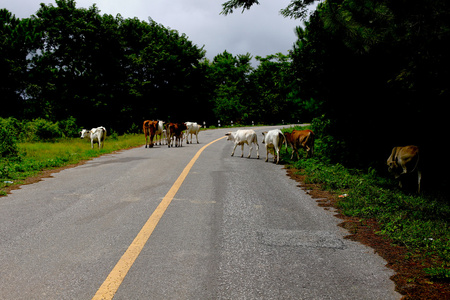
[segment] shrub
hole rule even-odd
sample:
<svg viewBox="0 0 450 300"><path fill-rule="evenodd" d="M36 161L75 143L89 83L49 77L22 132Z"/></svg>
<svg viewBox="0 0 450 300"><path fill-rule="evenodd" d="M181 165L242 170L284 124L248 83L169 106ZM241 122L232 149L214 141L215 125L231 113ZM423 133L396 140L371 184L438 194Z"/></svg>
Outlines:
<svg viewBox="0 0 450 300"><path fill-rule="evenodd" d="M0 157L13 157L18 155L18 148L16 144L16 136L11 128L11 126L1 126L0 129Z"/></svg>
<svg viewBox="0 0 450 300"><path fill-rule="evenodd" d="M34 121L28 123L29 126L34 134L34 135L31 140L38 141L49 141L54 140L63 136L62 132L59 127L58 124L44 119L39 119L32 120Z"/></svg>
<svg viewBox="0 0 450 300"><path fill-rule="evenodd" d="M67 137L79 137L79 133L80 129L79 128L76 124L76 119L72 116L68 118L68 119L60 121L57 123L59 128L64 136Z"/></svg>

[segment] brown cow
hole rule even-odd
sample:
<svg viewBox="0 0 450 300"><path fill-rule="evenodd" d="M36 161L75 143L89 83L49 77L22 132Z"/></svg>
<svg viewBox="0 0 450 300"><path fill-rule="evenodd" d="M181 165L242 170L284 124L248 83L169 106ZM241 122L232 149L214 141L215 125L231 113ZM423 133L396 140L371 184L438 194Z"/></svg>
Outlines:
<svg viewBox="0 0 450 300"><path fill-rule="evenodd" d="M187 128L186 124L182 123L168 123L166 126L167 137L168 141L168 147L170 148L173 141L174 138L175 140L175 147L182 147L182 141L183 131L187 129Z"/></svg>
<svg viewBox="0 0 450 300"><path fill-rule="evenodd" d="M157 130L158 126L158 121L146 120L143 124L143 129L145 137L145 148L147 148L147 144L150 148L153 147L153 140ZM150 142L149 144L147 140L148 136L150 138Z"/></svg>
<svg viewBox="0 0 450 300"><path fill-rule="evenodd" d="M292 153L291 158L292 160L295 152L297 155L297 159L299 159L298 149L301 148L305 149L307 153L307 157L312 157L314 152L314 144L315 136L312 130L293 130L292 133L286 132L284 133L287 143L292 147Z"/></svg>
<svg viewBox="0 0 450 300"><path fill-rule="evenodd" d="M421 177L421 172L419 168L419 147L412 145L408 146L400 147L394 147L391 154L387 160L388 170L390 173L394 175L396 179L400 178L399 182L399 186L402 187L401 175L411 174L417 171L418 179L418 193L420 193Z"/></svg>

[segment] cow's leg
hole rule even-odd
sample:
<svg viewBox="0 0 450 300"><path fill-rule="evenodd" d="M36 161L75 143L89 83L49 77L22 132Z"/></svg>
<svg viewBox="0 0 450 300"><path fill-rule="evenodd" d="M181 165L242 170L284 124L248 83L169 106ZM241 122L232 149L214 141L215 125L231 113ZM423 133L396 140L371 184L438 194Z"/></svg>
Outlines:
<svg viewBox="0 0 450 300"><path fill-rule="evenodd" d="M198 137L198 133L197 131L196 136L197 144L199 144Z"/></svg>
<svg viewBox="0 0 450 300"><path fill-rule="evenodd" d="M152 148L153 147L153 143L154 135L150 134L150 140L149 147Z"/></svg>
<svg viewBox="0 0 450 300"><path fill-rule="evenodd" d="M275 156L274 161L274 163L276 158L276 163L277 165L279 162L280 153L278 152L280 152L278 148L276 150L275 148L276 157Z"/></svg>
<svg viewBox="0 0 450 300"><path fill-rule="evenodd" d="M420 195L421 187L421 171L418 170L417 172L418 174L418 192Z"/></svg>
<svg viewBox="0 0 450 300"><path fill-rule="evenodd" d="M260 144L256 143L255 142L256 146L257 158L258 160L260 156L259 151L259 145Z"/></svg>
<svg viewBox="0 0 450 300"><path fill-rule="evenodd" d="M235 143L232 151L231 156L234 156L235 150L238 144L236 143Z"/></svg>
<svg viewBox="0 0 450 300"><path fill-rule="evenodd" d="M242 143L241 146L241 159L243 157L244 147L244 143ZM250 151L251 153L251 149L252 149L250 146ZM249 156L247 157L250 157L250 153Z"/></svg>
<svg viewBox="0 0 450 300"><path fill-rule="evenodd" d="M93 143L94 145L93 140L93 139L91 139L91 149L93 149Z"/></svg>
<svg viewBox="0 0 450 300"><path fill-rule="evenodd" d="M269 150L268 146L266 144L266 158L265 162L268 162Z"/></svg>

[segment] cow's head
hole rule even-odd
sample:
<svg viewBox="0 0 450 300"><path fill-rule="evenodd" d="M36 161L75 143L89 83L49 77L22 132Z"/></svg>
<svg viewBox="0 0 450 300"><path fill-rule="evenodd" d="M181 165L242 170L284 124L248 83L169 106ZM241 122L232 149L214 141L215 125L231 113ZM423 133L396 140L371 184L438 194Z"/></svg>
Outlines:
<svg viewBox="0 0 450 300"><path fill-rule="evenodd" d="M81 134L80 138L82 139L86 137L87 137L89 131L85 130L87 129L82 129L80 132L80 136Z"/></svg>
<svg viewBox="0 0 450 300"><path fill-rule="evenodd" d="M231 140L235 140L234 139L232 132L228 132L224 135L227 136L227 141Z"/></svg>
<svg viewBox="0 0 450 300"><path fill-rule="evenodd" d="M269 132L265 131L263 132L262 133L263 137L262 144L265 144L265 135Z"/></svg>
<svg viewBox="0 0 450 300"><path fill-rule="evenodd" d="M399 170L399 166L397 162L397 161L389 159L387 160L388 172L395 176L395 178L397 178L399 177L401 172Z"/></svg>

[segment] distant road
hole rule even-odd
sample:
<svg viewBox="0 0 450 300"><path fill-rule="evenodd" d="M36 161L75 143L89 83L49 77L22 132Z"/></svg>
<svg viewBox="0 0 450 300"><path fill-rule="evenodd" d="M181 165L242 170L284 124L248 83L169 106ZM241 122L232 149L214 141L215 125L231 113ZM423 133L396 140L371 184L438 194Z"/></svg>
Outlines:
<svg viewBox="0 0 450 300"><path fill-rule="evenodd" d="M230 129L207 130L199 133L200 144L184 145L180 148L155 147L150 149L142 147L100 157L74 168L66 169L40 182L25 186L0 199L0 299L106 299L113 296L117 299L399 299L400 295L394 291L394 284L389 278L394 272L385 267L386 262L374 253L372 249L344 238L348 233L337 225L340 221L329 211L324 210L289 178L282 166L264 162L266 154L261 132L275 127L256 127L260 148L260 160L256 159L256 148L249 159L240 157L240 146L236 150L235 156L231 157L232 143L220 138Z"/></svg>

